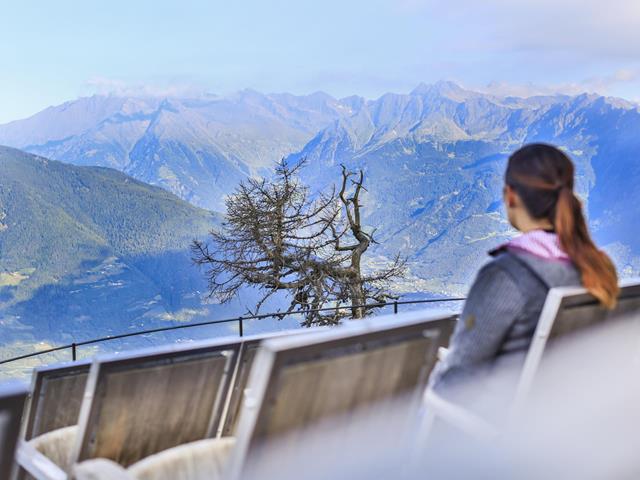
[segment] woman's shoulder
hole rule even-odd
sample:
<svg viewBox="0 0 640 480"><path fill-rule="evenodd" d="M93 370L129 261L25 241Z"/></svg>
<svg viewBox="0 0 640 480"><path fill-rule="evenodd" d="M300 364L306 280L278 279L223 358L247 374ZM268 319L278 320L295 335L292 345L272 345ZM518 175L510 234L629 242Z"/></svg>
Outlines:
<svg viewBox="0 0 640 480"><path fill-rule="evenodd" d="M534 280L539 281L536 271L517 253L507 250L495 254L492 259L483 266L480 271L478 276L483 278L485 282L489 279L498 279L503 283L509 283L519 287L524 283L527 284L532 276Z"/></svg>
<svg viewBox="0 0 640 480"><path fill-rule="evenodd" d="M498 254L482 266L478 272L474 285L476 288L480 287L484 290L492 290L495 292L515 289L519 290L518 285L519 278L524 272L520 270L517 264L517 260L513 257L513 254L505 251Z"/></svg>
<svg viewBox="0 0 640 480"><path fill-rule="evenodd" d="M493 255L491 259L480 268L480 273L484 275L513 274L514 270L517 270L519 263L516 257L516 254L505 249Z"/></svg>
<svg viewBox="0 0 640 480"><path fill-rule="evenodd" d="M468 293L464 311L478 317L492 317L498 312L511 312L504 316L505 321L513 318L521 309L526 302L527 294L520 284L516 271L508 266L513 260L501 255L495 257L480 269Z"/></svg>
<svg viewBox="0 0 640 480"><path fill-rule="evenodd" d="M526 290L530 289L532 285L543 286L547 289L559 286L571 286L580 285L580 275L574 265L570 262L546 259L527 252L505 250L498 254L489 262L484 267L490 272L500 271L507 275L517 284Z"/></svg>

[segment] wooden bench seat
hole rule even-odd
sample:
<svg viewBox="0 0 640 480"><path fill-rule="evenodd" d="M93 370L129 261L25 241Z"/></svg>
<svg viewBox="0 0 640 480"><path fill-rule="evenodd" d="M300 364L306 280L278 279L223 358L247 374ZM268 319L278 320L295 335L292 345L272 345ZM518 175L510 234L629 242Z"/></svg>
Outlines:
<svg viewBox="0 0 640 480"><path fill-rule="evenodd" d="M302 441L305 429L326 420L341 418L339 423L346 431L354 426L356 414L368 408L375 408L398 397L412 397L415 409L404 412L409 419L416 412L421 394L436 360L438 348L447 344L453 328L454 317L449 314L436 315L431 313L418 312L349 322L345 326L293 336L276 338L264 341L257 352L242 401L235 446L226 450L221 442L227 439L213 439L164 451L144 461L154 475L143 480L166 480L162 472L173 464L181 480L219 479L230 480L240 478L249 469L268 469L287 461L287 457L272 458L263 450L274 442L287 441L287 456L295 457L297 449L306 449ZM209 466L211 459L196 461L192 447L203 453L210 451L217 461L229 453L229 463L220 477L220 469ZM189 464L189 474L178 465ZM178 450L188 455L177 455ZM133 474L132 467L126 473Z"/></svg>
<svg viewBox="0 0 640 480"><path fill-rule="evenodd" d="M59 460L59 466L52 462L43 469L37 466L46 464L47 458L37 452L46 448L34 438L25 444L21 465L37 479L64 478L70 473L70 466L87 459L104 458L112 460L126 467L148 456L171 447L213 436L218 428L223 404L226 398L234 363L241 345L238 339L196 343L159 349L152 349L132 354L99 356L92 363L84 395L76 433L73 437L68 464ZM54 431L46 433L55 439Z"/></svg>

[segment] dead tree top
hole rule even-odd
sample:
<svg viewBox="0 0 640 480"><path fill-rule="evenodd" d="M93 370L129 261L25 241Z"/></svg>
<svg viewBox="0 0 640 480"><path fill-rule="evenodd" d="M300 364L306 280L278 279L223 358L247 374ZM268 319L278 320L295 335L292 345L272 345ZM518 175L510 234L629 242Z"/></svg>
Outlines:
<svg viewBox="0 0 640 480"><path fill-rule="evenodd" d="M287 291L290 303L286 311L305 310L304 325L334 324L347 315L359 319L368 313L368 309L360 306L370 302L381 303L396 297L390 293L389 282L403 275L406 261L398 255L386 267L373 271L363 271L362 258L374 241L373 232L367 232L362 224L361 208L361 195L364 190L364 171L352 172L342 165L340 190L334 188L311 199L309 188L302 183L298 173L306 164L305 160L290 166L284 161L278 163L273 180L251 178L241 183L235 192L226 201L226 220L220 231L211 231L209 243L195 240L192 245L193 259L196 264L206 267L210 296L220 302L227 302L236 296L241 288L252 285L262 292L259 301L248 313L257 314L262 305L277 292ZM326 307L336 308L327 312L314 311ZM337 307L350 306L347 310Z"/></svg>

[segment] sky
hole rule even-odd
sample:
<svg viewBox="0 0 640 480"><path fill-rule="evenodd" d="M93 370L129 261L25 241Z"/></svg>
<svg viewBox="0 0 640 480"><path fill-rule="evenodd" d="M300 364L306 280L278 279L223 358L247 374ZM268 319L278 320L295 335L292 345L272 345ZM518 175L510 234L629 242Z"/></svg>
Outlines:
<svg viewBox="0 0 640 480"><path fill-rule="evenodd" d="M203 92L225 94L248 87L264 92L309 93L320 90L339 97L355 94L375 98L388 91L408 92L421 82L453 80L466 87L498 93L522 95L557 92L572 93L588 91L640 101L640 0L207 0L76 0L0 0L0 123L23 118L48 107L82 96L100 94L190 95Z"/></svg>

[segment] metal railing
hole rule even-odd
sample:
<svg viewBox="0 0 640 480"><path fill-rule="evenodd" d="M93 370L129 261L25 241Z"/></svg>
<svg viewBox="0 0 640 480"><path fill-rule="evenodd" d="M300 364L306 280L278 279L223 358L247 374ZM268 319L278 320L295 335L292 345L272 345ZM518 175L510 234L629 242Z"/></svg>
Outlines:
<svg viewBox="0 0 640 480"><path fill-rule="evenodd" d="M314 312L343 310L357 308L379 308L393 305L393 313L397 315L400 305L464 301L466 298L436 298L434 299L411 300L359 305L349 305L316 309L269 313L257 315L235 317L224 319L190 323L157 328L109 336L62 345L7 359L0 360L0 365L64 350L71 350L71 357L73 361L77 360L77 353L79 347L106 342L114 340L162 332L220 324L238 322L239 337L244 336L244 322L248 320L258 320L268 318L283 318L287 316L306 314Z"/></svg>

